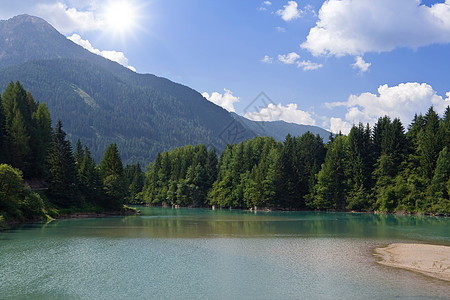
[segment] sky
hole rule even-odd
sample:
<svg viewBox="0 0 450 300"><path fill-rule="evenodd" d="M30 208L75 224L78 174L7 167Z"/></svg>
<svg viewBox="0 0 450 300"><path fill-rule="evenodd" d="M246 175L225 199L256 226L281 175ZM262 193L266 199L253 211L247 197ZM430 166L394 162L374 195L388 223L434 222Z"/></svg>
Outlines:
<svg viewBox="0 0 450 300"><path fill-rule="evenodd" d="M97 54L118 62L136 72L154 74L188 86L200 92L204 97L228 110L255 120L281 120L299 124L314 125L336 132L348 133L352 125L360 122L374 124L379 116L399 117L406 129L416 113L425 114L431 105L441 116L450 102L450 0L301 0L297 1L283 0L262 1L258 0L129 0L24 0L18 1L0 0L0 19L4 20L23 13L42 17L68 38Z"/></svg>

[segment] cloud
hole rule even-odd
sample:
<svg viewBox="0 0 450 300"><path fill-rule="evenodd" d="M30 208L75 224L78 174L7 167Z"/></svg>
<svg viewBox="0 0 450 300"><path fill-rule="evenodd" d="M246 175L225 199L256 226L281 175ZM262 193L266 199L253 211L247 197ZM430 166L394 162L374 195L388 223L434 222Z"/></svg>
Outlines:
<svg viewBox="0 0 450 300"><path fill-rule="evenodd" d="M274 28L279 32L286 32L286 29L282 27L278 27L280 26Z"/></svg>
<svg viewBox="0 0 450 300"><path fill-rule="evenodd" d="M258 9L262 11L266 11L268 6L271 6L272 3L269 1L264 1Z"/></svg>
<svg viewBox="0 0 450 300"><path fill-rule="evenodd" d="M300 18L302 11L298 7L298 3L295 1L288 1L288 4L283 6L283 9L278 10L276 13L278 15L285 21L289 21L294 20L298 18Z"/></svg>
<svg viewBox="0 0 450 300"><path fill-rule="evenodd" d="M268 56L269 55L265 55L263 59L260 61L267 64L272 64L273 62L273 58Z"/></svg>
<svg viewBox="0 0 450 300"><path fill-rule="evenodd" d="M305 42L301 44L302 48L309 50L314 56L325 55L343 56L348 55L360 56L368 52L388 52L401 47L417 48L437 43L450 43L450 0L445 0L445 3L437 3L429 7L424 5L418 0L329 0L324 2L319 12L319 19L315 26L310 31Z"/></svg>
<svg viewBox="0 0 450 300"><path fill-rule="evenodd" d="M68 39L88 50L91 52L116 62L126 67L135 72L136 72L136 69L128 64L128 60L125 56L123 52L121 52L106 50L102 51L98 49L94 48L88 40L83 40L80 35L76 34L71 35L73 36L68 37Z"/></svg>
<svg viewBox="0 0 450 300"><path fill-rule="evenodd" d="M314 63L308 60L308 61L302 60L304 61L299 61L300 55L294 52L292 52L286 55L278 55L278 60L283 63L286 64L296 64L298 68L302 68L305 71L316 70L322 67L324 65L320 64Z"/></svg>
<svg viewBox="0 0 450 300"><path fill-rule="evenodd" d="M309 61L298 61L297 63L297 67L302 68L303 68L304 71L316 70L324 66L322 64L314 63L308 60Z"/></svg>
<svg viewBox="0 0 450 300"><path fill-rule="evenodd" d="M280 104L276 105L271 103L266 107L262 108L259 112L250 112L245 114L245 117L251 120L256 121L273 121L282 120L287 122L292 123L307 125L314 125L316 124L314 119L310 113L298 109L297 104L291 103L286 106Z"/></svg>
<svg viewBox="0 0 450 300"><path fill-rule="evenodd" d="M371 65L371 63L369 63L365 62L363 58L361 56L357 56L356 58L355 56L355 63L353 64L352 65L354 69L359 69L361 73L368 71L368 70Z"/></svg>
<svg viewBox="0 0 450 300"><path fill-rule="evenodd" d="M340 132L347 135L350 131L352 127L352 124L349 123L345 121L344 122L341 118L337 118L333 117L331 118L330 119L330 131L336 134L337 134Z"/></svg>
<svg viewBox="0 0 450 300"><path fill-rule="evenodd" d="M219 106L220 106L230 112L235 112L234 103L239 102L240 98L232 95L232 93L230 90L224 89L224 93L223 95L217 92L213 92L210 96L207 92L202 93L202 96L211 102Z"/></svg>
<svg viewBox="0 0 450 300"><path fill-rule="evenodd" d="M83 32L100 30L102 27L102 22L96 18L92 11L80 11L75 8L68 8L64 3L58 2L54 4L42 4L38 5L36 10L38 14L44 18L58 30L64 34L70 34L75 32Z"/></svg>
<svg viewBox="0 0 450 300"><path fill-rule="evenodd" d="M293 52L290 53L286 55L278 55L278 60L283 63L286 64L292 64L296 63L296 62L300 57L297 53Z"/></svg>
<svg viewBox="0 0 450 300"><path fill-rule="evenodd" d="M442 115L449 104L450 106L450 92L447 93L445 99L437 94L437 92L429 85L425 83L408 82L391 87L387 85L381 85L378 89L378 94L367 93L363 93L359 95L350 95L346 102L335 102L325 104L330 108L341 106L345 106L347 110L344 121L335 117L332 123L330 118L330 129L335 132L341 129L343 133L347 133L348 124L369 123L373 126L379 117L387 115L393 118L399 118L406 128L411 122L416 113L426 113L429 107L433 106L436 111Z"/></svg>

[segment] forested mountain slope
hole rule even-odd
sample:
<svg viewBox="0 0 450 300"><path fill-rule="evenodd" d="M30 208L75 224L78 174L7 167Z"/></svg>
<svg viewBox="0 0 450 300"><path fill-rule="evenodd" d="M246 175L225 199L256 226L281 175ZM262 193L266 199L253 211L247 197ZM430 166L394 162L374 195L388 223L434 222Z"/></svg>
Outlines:
<svg viewBox="0 0 450 300"><path fill-rule="evenodd" d="M58 119L62 120L69 139L74 143L79 137L90 149L97 162L108 144L117 143L125 163L140 162L144 165L153 160L159 152L190 144L195 145L200 143L215 146L220 152L228 142L239 142L260 135L268 135L285 136L287 131L294 135L300 135L304 132L297 133L297 128L280 128L265 121L265 131L256 133L251 121L239 118L239 122L224 109L208 101L198 92L190 88L150 74L138 74L114 62L89 52L66 38L44 20L33 16L21 15L5 21L0 21L0 87L5 87L11 81L20 81L26 90L30 91L37 101L46 103L52 115L54 124ZM224 136L227 130L237 125L246 129L239 131L239 140L233 140ZM245 123L244 127L238 122Z"/></svg>

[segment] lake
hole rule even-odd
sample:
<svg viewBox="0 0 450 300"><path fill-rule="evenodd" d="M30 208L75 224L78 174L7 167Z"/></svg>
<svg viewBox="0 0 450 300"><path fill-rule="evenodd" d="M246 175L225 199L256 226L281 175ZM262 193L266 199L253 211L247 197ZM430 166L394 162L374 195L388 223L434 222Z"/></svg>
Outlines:
<svg viewBox="0 0 450 300"><path fill-rule="evenodd" d="M373 255L373 248L395 242L414 242L450 245L450 219L419 216L404 216L338 213L294 212L253 212L238 210L179 209L140 207L142 214L137 216L60 220L44 224L27 224L0 234L0 299L394 299L449 299L450 283L412 272L379 265Z"/></svg>

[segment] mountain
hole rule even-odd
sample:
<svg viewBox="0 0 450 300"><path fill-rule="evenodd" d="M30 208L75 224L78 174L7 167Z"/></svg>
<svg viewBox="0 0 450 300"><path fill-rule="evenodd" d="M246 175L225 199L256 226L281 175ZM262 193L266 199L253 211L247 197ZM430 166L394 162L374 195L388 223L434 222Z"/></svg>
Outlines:
<svg viewBox="0 0 450 300"><path fill-rule="evenodd" d="M259 136L270 136L274 137L278 141L284 141L287 135L289 134L293 136L300 136L304 134L308 131L316 135L320 135L324 140L324 142L328 142L329 138L330 132L321 128L316 126L306 125L301 125L293 123L289 123L284 121L253 121L239 115L235 113L231 113L232 117L234 118L244 125L245 128Z"/></svg>
<svg viewBox="0 0 450 300"><path fill-rule="evenodd" d="M45 21L37 17L21 15L5 21L0 21L0 89L4 89L10 81L20 81L38 102L46 102L55 121L59 119L63 121L64 129L73 143L79 138L89 147L97 162L108 144L117 143L125 163L140 162L145 164L153 160L159 152L190 144L204 144L216 147L219 151L225 147L226 143L237 142L257 136L277 134L277 138L290 129L281 129L279 124L266 124L268 129L262 134L247 120L236 118L220 107L208 101L198 92L188 87L154 75L146 74L138 74L114 62L94 54L69 40Z"/></svg>

